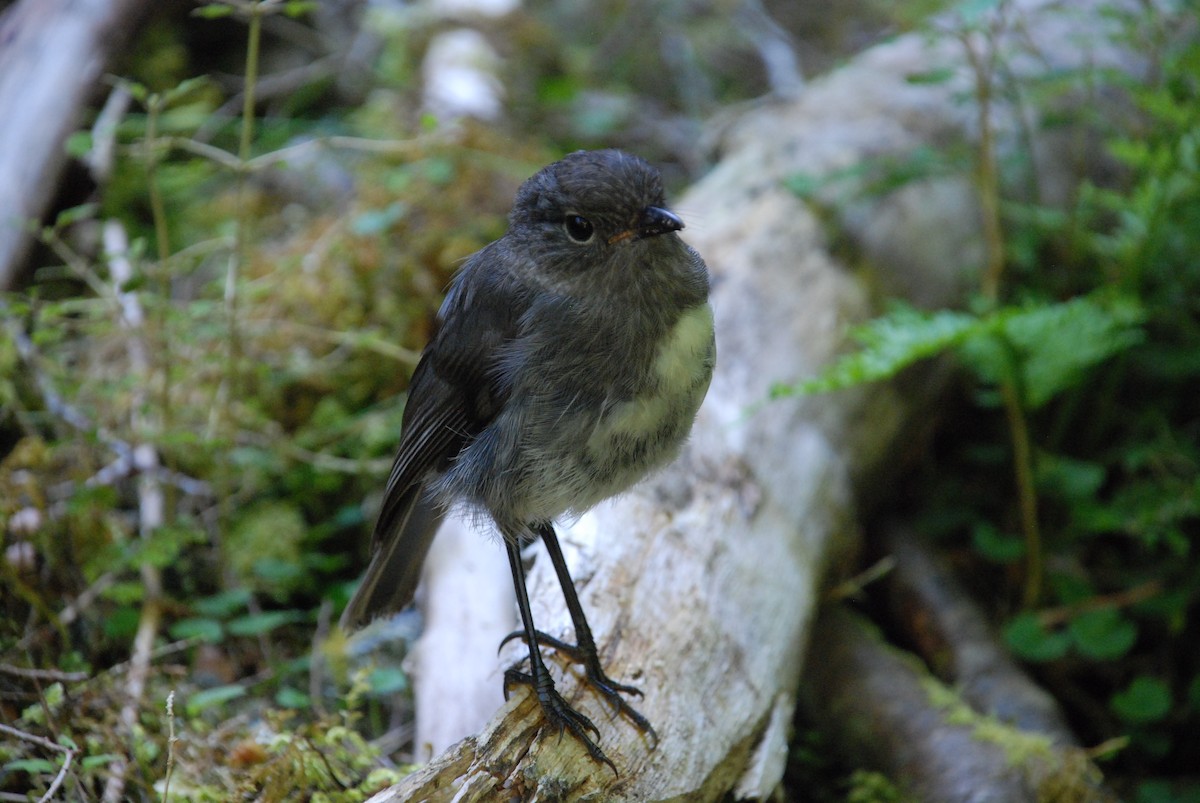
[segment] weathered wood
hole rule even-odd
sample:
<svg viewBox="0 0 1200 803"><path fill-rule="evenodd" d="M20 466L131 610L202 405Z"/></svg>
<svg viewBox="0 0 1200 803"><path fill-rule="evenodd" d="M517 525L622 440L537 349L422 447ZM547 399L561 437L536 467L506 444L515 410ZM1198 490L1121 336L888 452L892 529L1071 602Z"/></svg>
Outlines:
<svg viewBox="0 0 1200 803"><path fill-rule="evenodd" d="M814 627L812 648L819 659L810 661L803 676L802 693L805 709L847 760L883 771L922 803L1034 803L1051 800L1066 803L1110 803L1117 799L1100 786L1100 774L1081 748L1054 742L1048 735L1023 731L973 711L952 689L937 682L916 659L886 644L862 619L835 605L823 610Z"/></svg>
<svg viewBox="0 0 1200 803"><path fill-rule="evenodd" d="M943 682L954 686L965 701L976 710L1022 730L1042 733L1060 745L1078 745L1056 700L1016 664L986 620L976 602L971 599L946 565L917 534L895 527L883 534L882 547L896 563L883 584L893 625Z"/></svg>
<svg viewBox="0 0 1200 803"><path fill-rule="evenodd" d="M146 0L20 0L0 17L0 229L0 291L11 287L31 242L29 225L40 221L56 191L59 178L67 159L63 144L80 123L83 110L94 91L111 54L119 47L149 4Z"/></svg>

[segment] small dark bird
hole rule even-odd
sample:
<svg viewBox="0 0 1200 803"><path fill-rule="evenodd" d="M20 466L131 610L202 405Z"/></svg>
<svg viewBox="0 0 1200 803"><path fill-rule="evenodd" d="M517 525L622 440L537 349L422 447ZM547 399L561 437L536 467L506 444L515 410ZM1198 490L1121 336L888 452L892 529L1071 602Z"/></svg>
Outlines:
<svg viewBox="0 0 1200 803"><path fill-rule="evenodd" d="M557 692L538 645L550 647L580 664L591 687L653 740L653 727L620 696L641 692L606 676L552 525L563 514L578 515L673 459L686 437L709 384L716 356L707 267L700 256L677 236L684 222L666 207L660 174L644 160L615 150L579 151L538 171L518 190L506 234L470 257L454 281L438 315L438 328L413 373L399 446L373 536L372 558L366 575L342 617L343 628L357 627L372 617L399 610L411 601L429 545L448 510L457 506L491 518L505 542L524 630L509 636L525 638L529 648L530 672L511 669L505 673L505 696L515 684L531 684L550 725L579 739L594 759L615 768L591 738L599 730ZM534 629L519 550L536 536L542 538L559 580L574 627L576 644L570 644Z"/></svg>

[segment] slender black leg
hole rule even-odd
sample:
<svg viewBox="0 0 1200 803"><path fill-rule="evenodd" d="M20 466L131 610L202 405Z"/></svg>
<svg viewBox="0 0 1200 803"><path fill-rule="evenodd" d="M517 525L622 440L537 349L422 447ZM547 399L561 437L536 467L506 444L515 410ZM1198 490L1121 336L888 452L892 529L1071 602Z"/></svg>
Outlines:
<svg viewBox="0 0 1200 803"><path fill-rule="evenodd" d="M533 688L547 721L561 733L567 730L582 743L594 760L606 764L617 774L616 768L595 743L589 734L594 734L598 739L599 731L591 720L571 707L558 692L540 653L537 637L538 633L534 627L526 586L524 567L521 560L519 544L514 540L505 538L525 638L529 646L530 672L525 673L513 668L506 671L504 678L504 692L507 700L511 686L520 683Z"/></svg>
<svg viewBox="0 0 1200 803"><path fill-rule="evenodd" d="M647 719L626 702L619 693L642 695L641 691L635 687L617 682L607 676L600 662L596 645L570 574L553 526L547 523L534 528L545 544L560 584L576 636L576 644L570 644L540 631L518 631L506 637L502 644L516 637L523 637L528 641L532 638L539 644L549 647L583 666L586 680L616 711L627 718L642 732L648 736L653 744L657 744L657 734Z"/></svg>

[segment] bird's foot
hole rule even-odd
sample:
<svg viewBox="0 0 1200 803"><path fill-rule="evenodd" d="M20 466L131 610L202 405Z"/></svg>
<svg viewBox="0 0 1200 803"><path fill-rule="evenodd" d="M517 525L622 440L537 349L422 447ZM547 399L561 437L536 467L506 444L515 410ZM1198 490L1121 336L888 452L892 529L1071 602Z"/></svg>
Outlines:
<svg viewBox="0 0 1200 803"><path fill-rule="evenodd" d="M507 670L504 675L504 696L507 701L513 685L527 685L533 688L548 724L559 732L560 739L564 732L568 732L583 745L593 760L607 765L615 775L619 774L614 764L597 745L595 739L599 739L599 731L590 719L569 705L554 686L548 675L541 682L531 674L520 671L514 667Z"/></svg>
<svg viewBox="0 0 1200 803"><path fill-rule="evenodd" d="M569 643L540 631L534 631L538 645L550 648L584 668L584 681L618 713L626 718L644 735L649 739L652 748L656 747L658 742L657 734L650 722L623 698L621 694L644 696L639 688L613 680L606 673L601 665L596 650ZM525 631L515 631L502 639L501 646L516 638L525 639ZM521 674L515 668L508 671ZM508 684L508 673L506 673L506 689Z"/></svg>

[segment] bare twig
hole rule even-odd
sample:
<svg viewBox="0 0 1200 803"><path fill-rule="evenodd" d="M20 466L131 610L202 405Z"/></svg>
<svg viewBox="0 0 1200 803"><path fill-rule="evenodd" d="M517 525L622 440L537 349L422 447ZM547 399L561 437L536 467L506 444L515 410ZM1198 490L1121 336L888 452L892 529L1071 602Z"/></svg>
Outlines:
<svg viewBox="0 0 1200 803"><path fill-rule="evenodd" d="M175 746L177 739L175 732L174 701L175 690L168 692L166 703L166 710L169 730L167 758L167 767L164 780L163 803L169 801L169 791L175 763Z"/></svg>
<svg viewBox="0 0 1200 803"><path fill-rule="evenodd" d="M827 592L826 600L830 602L856 598L862 595L865 588L891 573L896 566L896 562L892 557L888 556L879 560L861 572L839 583Z"/></svg>
<svg viewBox="0 0 1200 803"><path fill-rule="evenodd" d="M156 466L139 464L134 446L102 426L97 425L77 407L68 402L58 391L46 374L39 370L40 355L32 340L18 323L18 318L4 300L0 298L0 317L4 322L21 362L29 369L46 410L75 430L92 435L116 455L116 459L87 481L89 485L107 484L137 472L155 474L159 481L171 484L189 495L211 497L211 489L206 482ZM51 497L65 498L75 483L63 483L52 487Z"/></svg>
<svg viewBox="0 0 1200 803"><path fill-rule="evenodd" d="M52 741L46 738L0 723L0 733L6 733L11 736L36 744L44 748L57 751L64 751L72 749Z"/></svg>
<svg viewBox="0 0 1200 803"><path fill-rule="evenodd" d="M309 691L310 703L317 716L322 718L328 714L322 700L323 673L325 662L321 647L329 636L332 610L332 605L330 599L324 598L318 612L317 624L311 644L311 652L309 678Z"/></svg>
<svg viewBox="0 0 1200 803"><path fill-rule="evenodd" d="M1050 628L1062 625L1083 613L1100 610L1125 608L1153 598L1163 593L1165 587L1160 579L1153 579L1133 587L1109 594L1088 597L1077 603L1044 610L1037 614L1038 621L1045 627Z"/></svg>
<svg viewBox="0 0 1200 803"><path fill-rule="evenodd" d="M88 674L83 672L64 672L57 670L19 667L8 664L0 663L0 673L27 679L70 683L83 681L88 679Z"/></svg>
<svg viewBox="0 0 1200 803"><path fill-rule="evenodd" d="M376 154L399 156L410 156L418 154L427 149L430 141L428 137L417 137L410 139L376 139L339 135L323 137L317 137L271 151L253 158L241 159L235 154L192 138L176 137L164 138L160 140L173 147L207 159L232 171L252 173L283 162L293 161L301 157L327 149L357 151Z"/></svg>
<svg viewBox="0 0 1200 803"><path fill-rule="evenodd" d="M64 753L63 763L58 773L44 795L39 799L39 803L45 803L53 798L55 793L63 782L70 768L76 749L68 746L57 743L43 737L5 725L0 724L0 732L5 733L40 746L46 749Z"/></svg>
<svg viewBox="0 0 1200 803"><path fill-rule="evenodd" d="M151 662L157 661L167 656L188 650L203 641L200 637L192 637L164 645L154 650L150 656ZM130 671L132 667L132 661L126 661L115 665L106 670L105 674L114 675Z"/></svg>
<svg viewBox="0 0 1200 803"><path fill-rule="evenodd" d="M159 569L148 561L140 566L144 590L143 606L134 643L126 689L126 699L120 714L121 725L130 738L134 734L161 617L161 577ZM128 260L128 241L123 227L114 220L104 226L104 242L116 295L121 311L120 324L129 334L126 347L131 374L143 380L150 375L151 363L142 334L144 315L137 295L122 289L133 277L133 269ZM164 496L162 486L153 472L139 475L139 536L147 540L164 522ZM123 755L115 761L102 798L105 803L116 803L123 798L128 761ZM147 428L141 412L146 406L145 381L138 381L131 405L131 427L135 433ZM155 468L159 465L157 450L149 443L136 444L134 451L139 463Z"/></svg>
<svg viewBox="0 0 1200 803"><path fill-rule="evenodd" d="M118 124L125 114L132 100L132 95L126 82L118 82L108 97L92 128L92 147L83 160L96 184L103 185L111 174L114 162L114 155L116 148L116 135Z"/></svg>
<svg viewBox="0 0 1200 803"><path fill-rule="evenodd" d="M45 803L52 800L57 790L63 783L70 768L75 751L76 750L68 748L64 750L64 758L63 763L58 773L44 795L40 799L39 803Z"/></svg>

